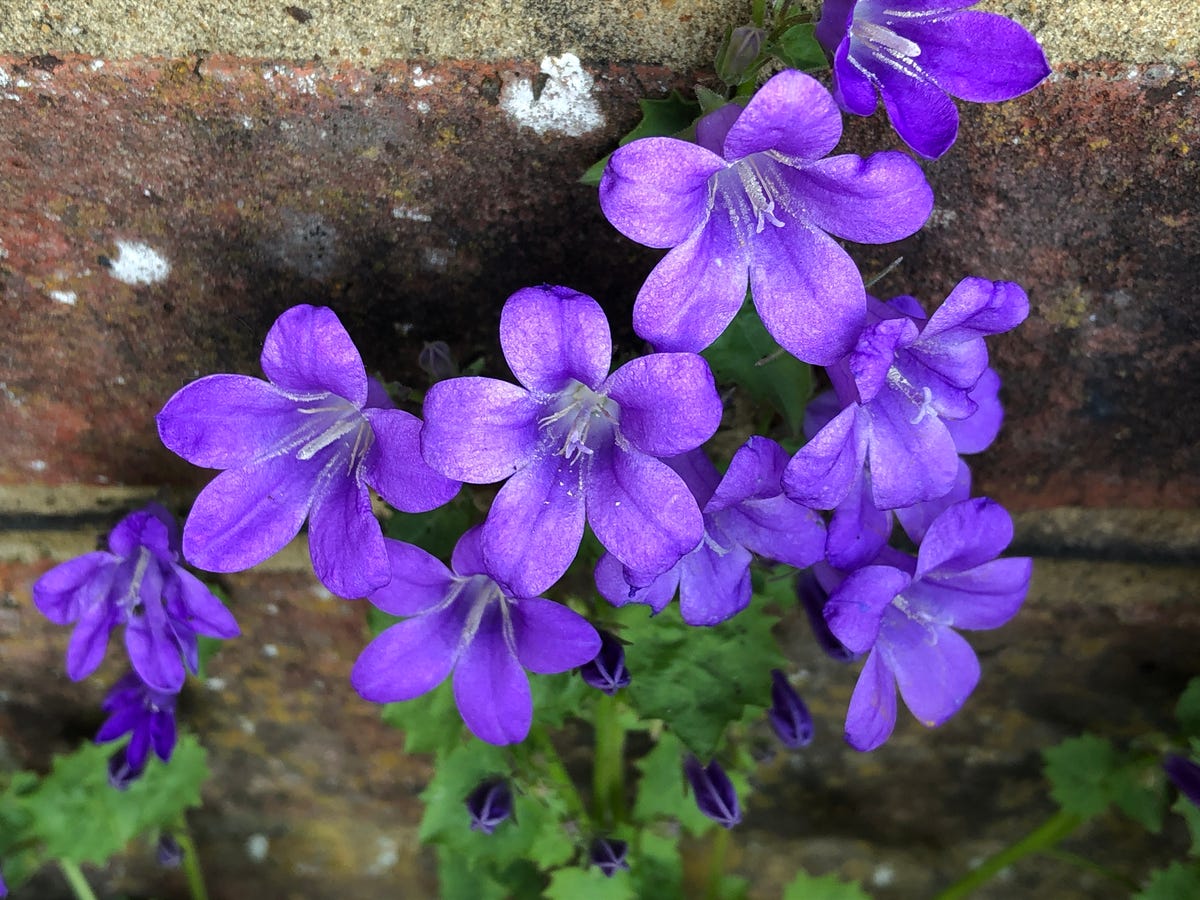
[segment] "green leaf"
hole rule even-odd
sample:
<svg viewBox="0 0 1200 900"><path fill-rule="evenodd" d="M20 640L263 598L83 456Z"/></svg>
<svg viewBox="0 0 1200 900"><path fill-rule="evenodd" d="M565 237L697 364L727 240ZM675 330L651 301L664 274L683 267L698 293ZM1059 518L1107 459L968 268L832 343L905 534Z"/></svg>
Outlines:
<svg viewBox="0 0 1200 900"><path fill-rule="evenodd" d="M186 735L179 741L168 764L152 758L143 776L124 791L115 790L108 784L107 759L114 751L112 745L84 745L71 754L55 757L52 770L36 790L20 799L32 820L30 832L43 844L46 857L80 863L102 864L136 836L172 825L187 808L200 805L200 787L208 775L205 753L194 736Z"/></svg>
<svg viewBox="0 0 1200 900"><path fill-rule="evenodd" d="M783 900L872 900L856 882L843 882L832 874L816 877L800 871L785 889Z"/></svg>
<svg viewBox="0 0 1200 900"><path fill-rule="evenodd" d="M1145 760L1129 762L1117 769L1109 778L1108 786L1115 804L1121 811L1152 833L1158 833L1161 829L1168 801L1165 779L1157 759L1148 764Z"/></svg>
<svg viewBox="0 0 1200 900"><path fill-rule="evenodd" d="M745 303L729 326L702 354L708 361L718 382L735 385L758 403L769 407L781 414L791 433L797 437L801 434L805 407L812 394L812 375L810 366L781 350L762 324L752 303Z"/></svg>
<svg viewBox="0 0 1200 900"><path fill-rule="evenodd" d="M461 535L481 518L468 492L461 491L449 503L430 512L419 514L408 514L395 511L384 521L384 532L387 537L415 545L443 561L449 560L454 547Z"/></svg>
<svg viewBox="0 0 1200 900"><path fill-rule="evenodd" d="M558 729L568 717L588 718L599 692L589 686L575 672L555 675L530 675L530 681L535 723Z"/></svg>
<svg viewBox="0 0 1200 900"><path fill-rule="evenodd" d="M700 112L699 105L686 99L677 91L673 91L667 98L654 100L645 99L638 101L642 111L642 118L638 125L619 141L619 147L639 138L658 136L674 136L689 129ZM584 184L597 187L610 157L610 153L589 168L579 180Z"/></svg>
<svg viewBox="0 0 1200 900"><path fill-rule="evenodd" d="M406 753L446 753L463 742L464 727L454 700L451 679L446 679L443 683L430 692L408 701L384 704L382 716L385 723L404 732Z"/></svg>
<svg viewBox="0 0 1200 900"><path fill-rule="evenodd" d="M1200 737L1200 677L1191 679L1181 695L1176 707L1175 714L1184 735L1188 737Z"/></svg>
<svg viewBox="0 0 1200 900"><path fill-rule="evenodd" d="M683 900L683 864L678 845L678 837L667 837L645 828L629 852L636 855L630 859L631 873L635 888L635 897L657 900Z"/></svg>
<svg viewBox="0 0 1200 900"><path fill-rule="evenodd" d="M643 719L660 719L703 761L713 757L727 725L740 719L747 705L765 707L769 702L770 670L785 663L770 629L777 619L763 612L761 598L755 598L750 607L727 621L712 627L691 627L682 622L676 603L652 619L646 607L632 604L618 610L618 618L625 625L620 637L627 641L626 660L634 679L627 690L629 700Z"/></svg>
<svg viewBox="0 0 1200 900"><path fill-rule="evenodd" d="M1200 857L1200 810L1187 797L1180 795L1170 809L1185 820L1191 839L1188 854L1193 857Z"/></svg>
<svg viewBox="0 0 1200 900"><path fill-rule="evenodd" d="M779 38L773 51L787 66L805 71L823 70L829 66L823 50L814 35L814 27L812 23L800 23L786 30Z"/></svg>
<svg viewBox="0 0 1200 900"><path fill-rule="evenodd" d="M437 851L437 866L440 900L505 900L509 895L508 889L487 874L476 871L463 864L463 860L445 846L438 846Z"/></svg>
<svg viewBox="0 0 1200 900"><path fill-rule="evenodd" d="M693 835L699 836L717 826L712 820L702 814L686 790L682 767L686 749L678 737L671 732L664 732L653 749L635 764L641 776L637 785L637 794L632 813L635 820L647 825L657 820L677 821Z"/></svg>
<svg viewBox="0 0 1200 900"><path fill-rule="evenodd" d="M1051 784L1051 795L1066 812L1089 818L1102 812L1114 800L1108 781L1120 765L1120 759L1111 742L1091 734L1085 734L1077 738L1067 739L1057 746L1044 750L1045 774Z"/></svg>
<svg viewBox="0 0 1200 900"><path fill-rule="evenodd" d="M607 877L596 867L585 868L565 868L555 871L545 892L546 900L620 900L632 900L635 896L633 880L629 871L618 871L611 877Z"/></svg>
<svg viewBox="0 0 1200 900"><path fill-rule="evenodd" d="M1200 867L1195 863L1188 864L1176 862L1165 868L1152 873L1145 889L1134 895L1134 900L1190 900L1200 896Z"/></svg>

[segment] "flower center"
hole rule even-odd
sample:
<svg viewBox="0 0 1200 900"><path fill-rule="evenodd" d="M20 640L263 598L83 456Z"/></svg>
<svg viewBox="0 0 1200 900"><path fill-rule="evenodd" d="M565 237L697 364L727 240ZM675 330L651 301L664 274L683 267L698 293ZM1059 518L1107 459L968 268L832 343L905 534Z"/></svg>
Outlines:
<svg viewBox="0 0 1200 900"><path fill-rule="evenodd" d="M592 456L597 449L612 441L623 447L625 443L619 432L619 406L610 398L576 381L558 394L551 406L555 410L539 420L539 427L549 436L551 445L560 445L555 452L573 464L581 458Z"/></svg>
<svg viewBox="0 0 1200 900"><path fill-rule="evenodd" d="M931 389L927 386L919 388L912 384L896 367L892 365L887 372L887 381L890 387L899 391L917 408L915 415L909 422L914 425L920 424L926 417L937 418L938 413L934 405Z"/></svg>
<svg viewBox="0 0 1200 900"><path fill-rule="evenodd" d="M876 22L867 21L856 16L851 24L850 33L852 37L869 45L874 53L885 59L889 58L910 63L922 53L918 44L898 34L890 28Z"/></svg>
<svg viewBox="0 0 1200 900"><path fill-rule="evenodd" d="M736 162L717 174L715 182L715 198L724 206L741 244L745 245L749 240L751 227L755 233L762 233L767 223L782 228L786 223L776 215L776 205L780 206L782 211L793 212L789 204L790 193L782 175L780 161L767 152L752 154Z"/></svg>
<svg viewBox="0 0 1200 900"><path fill-rule="evenodd" d="M148 567L152 560L152 555L148 548L141 546L139 550L133 573L129 581L129 585L119 604L128 616L137 616L142 615L144 611L140 595L141 585Z"/></svg>
<svg viewBox="0 0 1200 900"><path fill-rule="evenodd" d="M353 475L374 443L374 434L369 423L358 407L341 397L330 393L316 399L313 406L298 406L298 412L311 418L293 436L293 446L297 445L296 458L303 461L309 460L328 447L338 444L335 456L346 460L348 473Z"/></svg>

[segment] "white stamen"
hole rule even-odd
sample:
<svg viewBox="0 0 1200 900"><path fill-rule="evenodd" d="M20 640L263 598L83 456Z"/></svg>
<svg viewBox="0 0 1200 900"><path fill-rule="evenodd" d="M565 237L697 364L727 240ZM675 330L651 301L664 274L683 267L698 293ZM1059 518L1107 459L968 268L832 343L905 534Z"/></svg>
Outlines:
<svg viewBox="0 0 1200 900"><path fill-rule="evenodd" d="M873 22L863 21L855 19L851 29L854 36L879 48L885 48L896 56L910 60L917 57L922 53L919 45L884 26Z"/></svg>

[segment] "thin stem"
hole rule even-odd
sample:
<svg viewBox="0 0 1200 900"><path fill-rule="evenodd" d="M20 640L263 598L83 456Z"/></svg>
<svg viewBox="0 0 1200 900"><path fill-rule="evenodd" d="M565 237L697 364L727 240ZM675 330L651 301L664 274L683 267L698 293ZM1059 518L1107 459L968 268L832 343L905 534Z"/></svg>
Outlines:
<svg viewBox="0 0 1200 900"><path fill-rule="evenodd" d="M611 828L625 817L624 757L625 731L619 720L618 702L614 696L602 695L597 703L594 722L595 730L595 749L593 779L594 810L597 819L605 828Z"/></svg>
<svg viewBox="0 0 1200 900"><path fill-rule="evenodd" d="M185 822L182 822L174 835L183 853L182 863L189 890L192 900L207 900L208 896L195 844Z"/></svg>
<svg viewBox="0 0 1200 900"><path fill-rule="evenodd" d="M717 900L721 895L722 884L725 874L725 866L730 840L730 829L721 827L717 829L717 833L711 849L711 862L708 881L704 900Z"/></svg>
<svg viewBox="0 0 1200 900"><path fill-rule="evenodd" d="M63 859L57 859L57 863L69 884L77 900L97 900L95 896L77 863Z"/></svg>
<svg viewBox="0 0 1200 900"><path fill-rule="evenodd" d="M1050 849L1074 831L1085 821L1082 817L1060 810L1032 832L987 859L979 866L938 894L934 900L957 900L968 896L1003 870L1026 856Z"/></svg>
<svg viewBox="0 0 1200 900"><path fill-rule="evenodd" d="M1044 856L1061 861L1085 870L1090 871L1110 880L1120 883L1130 890L1136 892L1139 888L1139 884L1133 879L1123 874L1108 868L1080 855L1054 847L1041 852Z"/></svg>
<svg viewBox="0 0 1200 900"><path fill-rule="evenodd" d="M570 814L577 822L584 823L589 820L587 809L558 752L545 729L536 725L531 731L528 743L535 748L542 758L541 770L556 789L566 804Z"/></svg>

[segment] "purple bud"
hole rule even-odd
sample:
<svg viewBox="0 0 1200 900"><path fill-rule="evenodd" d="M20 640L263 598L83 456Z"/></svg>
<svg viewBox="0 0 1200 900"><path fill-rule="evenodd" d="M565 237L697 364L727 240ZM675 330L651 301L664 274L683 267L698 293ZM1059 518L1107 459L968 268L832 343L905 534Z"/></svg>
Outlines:
<svg viewBox="0 0 1200 900"><path fill-rule="evenodd" d="M507 781L501 778L492 778L479 784L466 800L466 806L471 818L470 829L490 835L500 823L512 816L513 808L512 794Z"/></svg>
<svg viewBox="0 0 1200 900"><path fill-rule="evenodd" d="M697 806L702 813L727 829L741 822L741 812L736 792L729 778L721 766L714 760L703 768L695 756L689 755L684 763L684 772L694 794Z"/></svg>
<svg viewBox="0 0 1200 900"><path fill-rule="evenodd" d="M115 752L108 760L108 775L110 786L119 791L124 791L144 773L145 763L136 768L132 767L128 760L125 748L123 747Z"/></svg>
<svg viewBox="0 0 1200 900"><path fill-rule="evenodd" d="M628 847L627 842L621 840L608 838L598 838L591 844L590 855L590 861L602 871L606 877L611 878L617 871L630 869L626 858Z"/></svg>
<svg viewBox="0 0 1200 900"><path fill-rule="evenodd" d="M1200 808L1200 765L1180 755L1171 754L1164 759L1163 768L1170 779L1188 800L1194 805Z"/></svg>
<svg viewBox="0 0 1200 900"><path fill-rule="evenodd" d="M630 676L625 666L625 654L623 645L617 637L609 632L600 630L601 646L595 658L580 668L580 675L586 683L610 696L630 684Z"/></svg>
<svg viewBox="0 0 1200 900"><path fill-rule="evenodd" d="M726 43L719 55L716 65L718 76L727 84L734 85L742 81L747 71L757 59L766 37L766 30L752 26L742 26L732 30Z"/></svg>
<svg viewBox="0 0 1200 900"><path fill-rule="evenodd" d="M0 872L0 898L4 898L8 896L8 890L2 874Z"/></svg>
<svg viewBox="0 0 1200 900"><path fill-rule="evenodd" d="M811 742L813 735L813 723L811 715L805 704L780 670L776 669L771 671L772 683L772 703L768 715L777 736L789 749L798 749L806 746Z"/></svg>
<svg viewBox="0 0 1200 900"><path fill-rule="evenodd" d="M156 853L159 866L169 869L179 868L183 860L184 850L172 834L163 831L158 840Z"/></svg>
<svg viewBox="0 0 1200 900"><path fill-rule="evenodd" d="M831 631L824 617L824 606L830 596L810 569L800 573L796 588L797 595L804 607L817 642L829 657L840 662L849 662L855 658L855 654L847 648L842 643Z"/></svg>
<svg viewBox="0 0 1200 900"><path fill-rule="evenodd" d="M458 369L447 343L443 341L426 342L418 357L418 366L428 374L433 382L441 381L455 377L459 374Z"/></svg>

